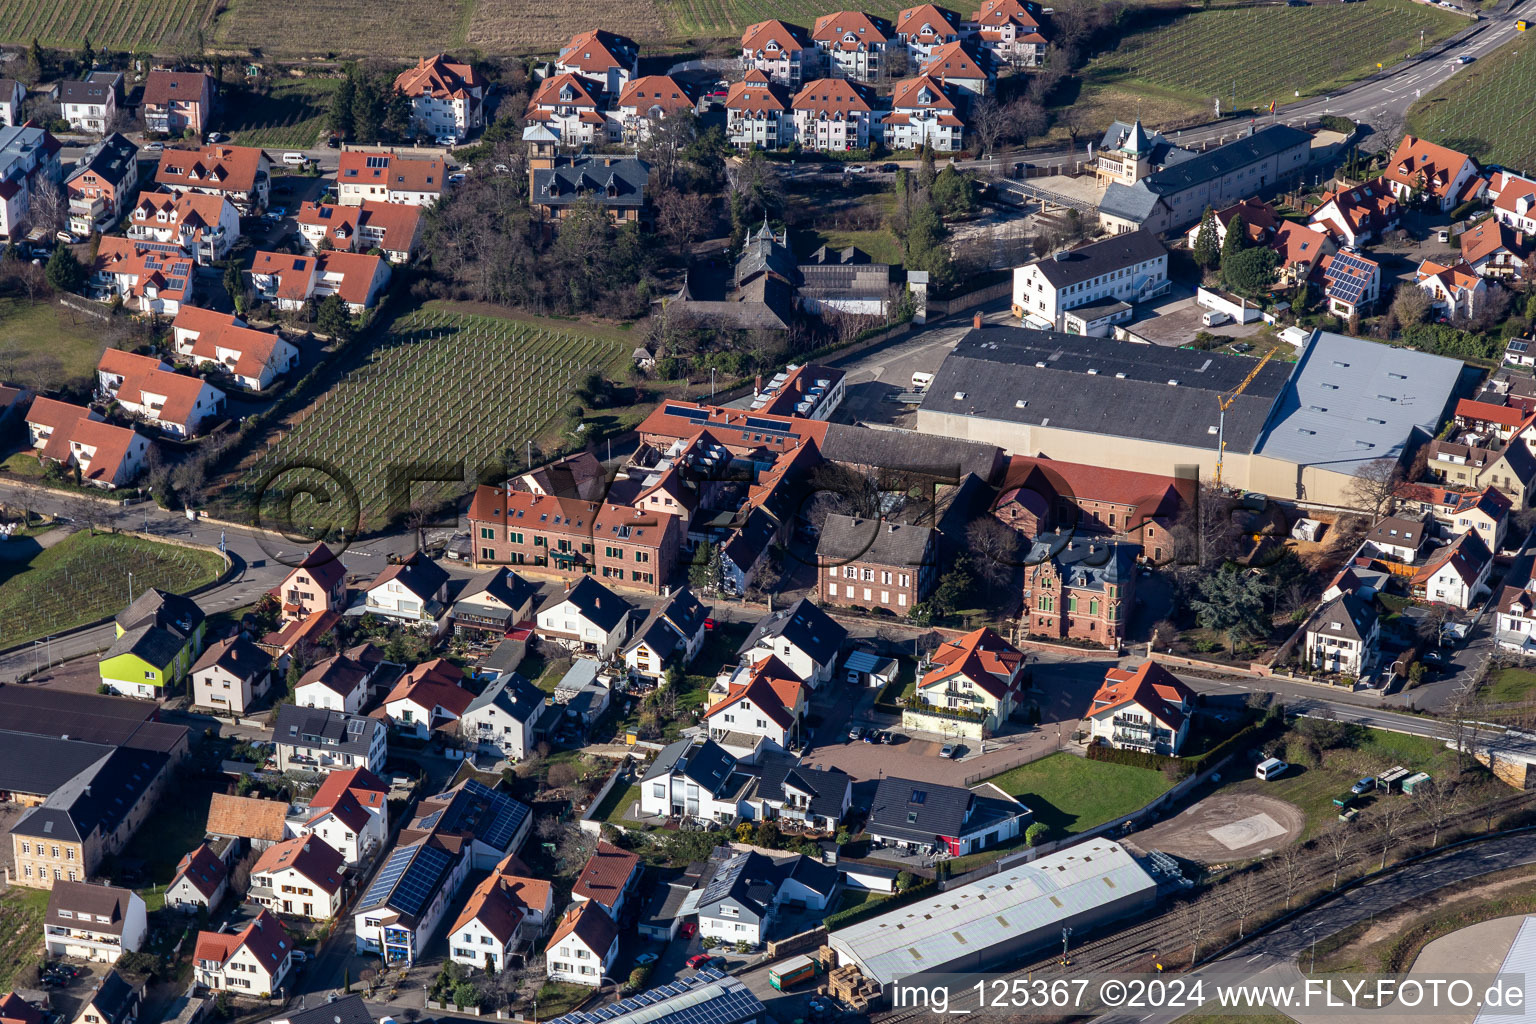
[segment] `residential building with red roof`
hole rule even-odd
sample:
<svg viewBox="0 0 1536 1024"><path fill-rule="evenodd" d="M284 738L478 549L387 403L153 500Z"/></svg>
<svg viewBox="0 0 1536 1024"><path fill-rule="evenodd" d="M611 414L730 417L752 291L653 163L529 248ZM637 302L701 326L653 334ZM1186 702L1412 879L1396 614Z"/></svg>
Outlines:
<svg viewBox="0 0 1536 1024"><path fill-rule="evenodd" d="M556 136L563 147L572 148L618 140L618 123L610 123L600 98L603 94L589 82L573 74L562 74L545 79L530 98L525 115L526 120L541 124Z"/></svg>
<svg viewBox="0 0 1536 1024"><path fill-rule="evenodd" d="M164 900L166 907L188 913L195 913L200 909L214 910L221 902L228 891L228 866L205 840L181 859L171 882L166 889Z"/></svg>
<svg viewBox="0 0 1536 1024"><path fill-rule="evenodd" d="M786 415L761 415L750 411L678 400L661 403L637 428L641 442L663 451L679 440L691 440L702 431L707 431L712 439L733 455L743 456L755 453L777 453L790 452L809 443L819 444L826 436L827 422Z"/></svg>
<svg viewBox="0 0 1536 1024"><path fill-rule="evenodd" d="M172 342L177 355L198 367L215 369L237 387L247 391L264 391L280 376L294 369L299 363L300 350L277 333L253 329L234 314L217 312L192 306L181 306L172 325Z"/></svg>
<svg viewBox="0 0 1536 1024"><path fill-rule="evenodd" d="M958 87L978 97L989 93L996 76L988 59L965 42L955 41L936 48L920 67L920 74L935 79L948 86Z"/></svg>
<svg viewBox="0 0 1536 1024"><path fill-rule="evenodd" d="M266 634L258 641L258 645L273 655L276 667L281 671L286 671L291 655L302 644L317 645L335 626L340 620L340 612L328 610L317 610L301 619L286 621L279 630Z"/></svg>
<svg viewBox="0 0 1536 1024"><path fill-rule="evenodd" d="M1428 513L1443 530L1453 535L1470 531L1478 533L1485 546L1493 553L1502 550L1514 502L1500 490L1490 485L1480 490L1456 490L1424 483L1403 484L1396 493L1400 509Z"/></svg>
<svg viewBox="0 0 1536 1024"><path fill-rule="evenodd" d="M281 606L281 621L285 623L304 618L318 610L344 611L347 605L346 567L323 541L317 543L270 593L277 597Z"/></svg>
<svg viewBox="0 0 1536 1024"><path fill-rule="evenodd" d="M1323 256L1318 262L1314 272L1314 279L1321 282L1328 311L1345 318L1368 312L1380 298L1382 276L1380 265L1352 248L1343 246L1337 253Z"/></svg>
<svg viewBox="0 0 1536 1024"><path fill-rule="evenodd" d="M461 141L472 131L484 125L485 80L471 64L457 61L443 53L429 58L420 58L417 65L400 73L394 81L394 89L412 100L413 124L417 131L433 139L450 138Z"/></svg>
<svg viewBox="0 0 1536 1024"><path fill-rule="evenodd" d="M134 241L114 236L101 238L95 259L91 265L86 294L105 303L119 298L129 310L142 313L174 316L183 304L191 301L195 290L195 263L191 257L182 253L179 246Z"/></svg>
<svg viewBox="0 0 1536 1024"><path fill-rule="evenodd" d="M1325 193L1318 206L1307 218L1311 225L1330 234L1341 246L1358 246L1384 237L1385 233L1398 227L1401 220L1401 207L1388 181L1382 177L1354 187Z"/></svg>
<svg viewBox="0 0 1536 1024"><path fill-rule="evenodd" d="M796 139L803 148L821 151L842 151L866 148L872 136L874 93L865 85L845 79L824 78L809 82L795 95L792 105Z"/></svg>
<svg viewBox="0 0 1536 1024"><path fill-rule="evenodd" d="M156 69L149 72L145 82L141 106L141 116L148 131L180 136L190 129L199 137L210 127L217 98L217 84L211 75L201 72L185 72Z"/></svg>
<svg viewBox="0 0 1536 1024"><path fill-rule="evenodd" d="M1084 716L1093 742L1116 748L1176 756L1186 739L1196 700L1195 692L1161 665L1149 660L1134 671L1110 668Z"/></svg>
<svg viewBox="0 0 1536 1024"><path fill-rule="evenodd" d="M599 841L573 885L571 896L573 902L594 901L604 906L615 921L621 920L625 906L635 895L645 870L640 856L603 841Z"/></svg>
<svg viewBox="0 0 1536 1024"><path fill-rule="evenodd" d="M1382 176L1399 201L1406 204L1421 200L1444 212L1480 195L1487 185L1487 180L1480 177L1476 162L1465 154L1411 135L1405 135L1388 161Z"/></svg>
<svg viewBox="0 0 1536 1024"><path fill-rule="evenodd" d="M104 232L116 224L125 211L125 205L138 187L138 148L121 134L113 132L89 147L64 181L69 207L69 231L80 237L87 237L94 231Z"/></svg>
<svg viewBox="0 0 1536 1024"><path fill-rule="evenodd" d="M1292 288L1309 279L1321 259L1337 250L1337 245L1329 234L1289 221L1282 221L1268 244L1277 254L1276 283L1283 288Z"/></svg>
<svg viewBox="0 0 1536 1024"><path fill-rule="evenodd" d="M790 97L783 87L773 82L765 72L754 68L747 71L742 80L730 85L725 104L727 119L727 137L737 148L744 149L755 147L772 150L789 144L793 139L794 123L790 115Z"/></svg>
<svg viewBox="0 0 1536 1024"><path fill-rule="evenodd" d="M578 33L560 50L555 65L556 75L572 74L587 80L609 95L617 95L628 82L638 75L638 46L633 39L598 29Z"/></svg>
<svg viewBox="0 0 1536 1024"><path fill-rule="evenodd" d="M910 58L915 62L925 61L939 49L947 44L959 41L963 33L963 20L957 12L929 3L901 10L896 18L895 27L898 39L907 47Z"/></svg>
<svg viewBox="0 0 1536 1024"><path fill-rule="evenodd" d="M1459 236L1462 259L1479 276L1504 281L1528 278L1527 269L1536 253L1536 234L1509 226L1496 219L1485 219Z"/></svg>
<svg viewBox="0 0 1536 1024"><path fill-rule="evenodd" d="M1426 258L1417 269L1416 280L1419 288L1429 294L1434 308L1448 317L1472 318L1480 311L1491 288L1496 287L1480 276L1464 261L1448 265Z"/></svg>
<svg viewBox="0 0 1536 1024"><path fill-rule="evenodd" d="M337 202L344 206L359 206L365 201L400 203L417 206L432 206L447 188L447 170L443 160L436 156L410 156L387 152L372 152L345 150L340 154L337 176Z"/></svg>
<svg viewBox="0 0 1536 1024"><path fill-rule="evenodd" d="M945 643L936 649L922 667L915 693L921 706L914 710L933 709L940 715L963 712L982 721L982 733L987 736L1002 725L1020 705L1026 683L1024 654L989 628L981 628Z"/></svg>
<svg viewBox="0 0 1536 1024"><path fill-rule="evenodd" d="M547 974L550 980L584 985L599 988L617 956L619 930L613 919L601 904L589 900L573 903L561 918L547 944L545 953Z"/></svg>
<svg viewBox="0 0 1536 1024"><path fill-rule="evenodd" d="M817 49L810 33L802 27L775 18L750 25L743 31L741 38L743 68L760 70L776 82L794 88L813 76L819 65Z"/></svg>
<svg viewBox="0 0 1536 1024"><path fill-rule="evenodd" d="M342 855L317 836L305 835L286 840L265 850L252 868L247 899L278 914L314 920L328 920L340 910L344 896L345 863Z"/></svg>
<svg viewBox="0 0 1536 1024"><path fill-rule="evenodd" d="M769 657L756 665L742 668L732 676L746 676L746 682L727 682L724 695L715 699L704 715L709 737L736 757L752 757L757 751L764 738L781 750L786 750L802 736L802 721L807 709L807 691L801 681L777 657Z"/></svg>
<svg viewBox="0 0 1536 1024"><path fill-rule="evenodd" d="M178 246L199 265L206 266L224 258L241 236L239 212L227 196L187 192L146 192L141 194L129 217L125 233L129 239Z"/></svg>
<svg viewBox="0 0 1536 1024"><path fill-rule="evenodd" d="M484 967L488 963L500 970L507 962L506 957L535 942L553 922L552 886L548 881L529 877L529 869L513 854L509 854L475 887L463 910L448 932L449 958L464 965Z"/></svg>
<svg viewBox="0 0 1536 1024"><path fill-rule="evenodd" d="M873 83L881 77L887 50L896 40L895 28L889 20L857 10L843 10L818 17L810 35L821 56L822 65L829 76Z"/></svg>
<svg viewBox="0 0 1536 1024"><path fill-rule="evenodd" d="M441 657L416 666L401 678L384 700L383 709L397 732L427 738L433 731L459 719L476 696L462 685L463 671Z"/></svg>
<svg viewBox="0 0 1536 1024"><path fill-rule="evenodd" d="M51 134L28 121L24 124L0 128L0 235L14 237L28 225L33 191L43 182L58 185L63 177L59 156L62 146Z"/></svg>
<svg viewBox="0 0 1536 1024"><path fill-rule="evenodd" d="M1024 456L1013 456L992 513L1001 521L1029 537L1059 529L1068 529L1076 536L1100 536L1140 543L1154 563L1161 563L1174 555L1171 531L1186 504L1194 499L1192 483L1167 476Z"/></svg>
<svg viewBox="0 0 1536 1024"><path fill-rule="evenodd" d="M229 837L244 840L256 851L261 851L290 837L286 822L288 804L282 801L214 792L211 796L204 834L217 837Z"/></svg>
<svg viewBox="0 0 1536 1024"><path fill-rule="evenodd" d="M1042 64L1048 41L1037 18L1041 12L1038 5L1020 0L983 0L980 8L972 14L963 27L974 33L975 44L1001 62L1024 67L1037 67Z"/></svg>
<svg viewBox="0 0 1536 1024"><path fill-rule="evenodd" d="M309 252L316 253L326 249L356 252L367 252L377 247L392 264L404 264L410 260L420 240L422 228L422 206L404 203L364 200L359 207L304 202L297 215L300 236Z"/></svg>
<svg viewBox="0 0 1536 1024"><path fill-rule="evenodd" d="M1269 244L1279 227L1285 223L1270 204L1254 196L1213 212L1213 226L1218 247L1224 244L1229 227L1235 219L1241 219L1248 245L1252 246ZM1203 216L1201 222L1194 225L1186 233L1186 241L1192 249L1196 244L1203 225Z"/></svg>
<svg viewBox="0 0 1536 1024"><path fill-rule="evenodd" d="M1417 600L1468 610L1480 602L1490 590L1488 579L1493 566L1493 556L1476 531L1468 531L1461 534L1450 544L1431 552L1410 580L1410 593Z"/></svg>
<svg viewBox="0 0 1536 1024"><path fill-rule="evenodd" d="M87 408L40 397L33 400L25 419L31 444L39 458L56 462L67 469L76 465L80 468L82 482L109 489L128 485L143 469L147 459L149 443L147 438L130 429L105 423L99 413Z"/></svg>
<svg viewBox="0 0 1536 1024"><path fill-rule="evenodd" d="M1536 232L1536 180L1515 175L1507 171L1497 171L1490 176L1487 192L1494 200L1493 212L1495 219L1511 228L1531 234Z"/></svg>
<svg viewBox="0 0 1536 1024"><path fill-rule="evenodd" d="M161 360L109 348L104 351L98 366L98 378L101 390L111 395L123 410L142 419L172 437L189 438L198 434L206 421L219 415L224 406L225 394L202 379L173 372Z"/></svg>
<svg viewBox="0 0 1536 1024"><path fill-rule="evenodd" d="M1460 398L1454 410L1454 418L1457 427L1476 431L1483 435L1497 437L1499 441L1507 442L1526 420L1528 414L1516 406L1503 405L1476 399Z"/></svg>
<svg viewBox="0 0 1536 1024"><path fill-rule="evenodd" d="M0 1024L44 1024L45 1018L43 1012L25 1000L14 991L7 991L0 999ZM0 84L4 84L4 80L0 80Z"/></svg>
<svg viewBox="0 0 1536 1024"><path fill-rule="evenodd" d="M686 116L694 110L694 103L686 89L675 79L667 75L654 75L638 78L625 85L617 100L623 142L633 144L645 141L664 118L681 115Z"/></svg>
<svg viewBox="0 0 1536 1024"><path fill-rule="evenodd" d="M264 909L239 932L231 933L201 931L197 934L193 955L194 977L198 984L216 991L226 991L265 999L282 986L292 965L293 944L277 918Z"/></svg>
<svg viewBox="0 0 1536 1024"><path fill-rule="evenodd" d="M959 87L946 85L928 74L896 83L890 100L891 112L882 116L883 134L886 146L894 150L915 150L927 145L937 152L956 152L964 148L965 124L957 94Z"/></svg>
<svg viewBox="0 0 1536 1024"><path fill-rule="evenodd" d="M390 264L381 257L361 253L323 251L314 256L296 256L291 254L257 251L250 271L253 288L264 301L274 302L278 308L287 311L298 311L310 300L318 302L331 295L338 295L354 316L373 306L390 279Z"/></svg>
<svg viewBox="0 0 1536 1024"><path fill-rule="evenodd" d="M155 181L161 189L179 193L186 192L226 196L243 217L253 215L267 206L270 193L270 159L263 149L225 144L216 144L197 148L168 147L162 152Z"/></svg>
<svg viewBox="0 0 1536 1024"><path fill-rule="evenodd" d="M388 787L364 767L330 774L307 806L303 822L296 827L299 834L317 836L338 852L349 866L359 864L374 850L382 847L388 836Z"/></svg>

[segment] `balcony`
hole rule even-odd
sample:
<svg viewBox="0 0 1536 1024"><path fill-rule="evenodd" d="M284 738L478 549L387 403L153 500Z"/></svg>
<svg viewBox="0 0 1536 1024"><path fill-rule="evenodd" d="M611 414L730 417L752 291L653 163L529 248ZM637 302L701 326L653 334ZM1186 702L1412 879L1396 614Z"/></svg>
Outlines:
<svg viewBox="0 0 1536 1024"><path fill-rule="evenodd" d="M107 205L105 198L98 197L93 199L87 197L75 196L70 198L68 208L70 213L95 219L105 216Z"/></svg>

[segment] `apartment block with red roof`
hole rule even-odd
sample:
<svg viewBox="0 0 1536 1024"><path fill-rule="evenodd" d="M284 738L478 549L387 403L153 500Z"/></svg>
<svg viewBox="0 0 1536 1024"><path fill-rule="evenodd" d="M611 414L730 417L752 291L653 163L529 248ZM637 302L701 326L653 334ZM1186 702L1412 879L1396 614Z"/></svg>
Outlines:
<svg viewBox="0 0 1536 1024"><path fill-rule="evenodd" d="M775 18L750 25L743 31L741 39L743 70L757 69L774 81L792 88L811 78L819 67L818 51L810 33L802 27Z"/></svg>
<svg viewBox="0 0 1536 1024"><path fill-rule="evenodd" d="M113 132L87 149L64 182L69 205L69 231L80 237L86 237L94 231L105 231L114 226L125 211L125 205L137 188L139 182L136 146L122 135Z"/></svg>
<svg viewBox="0 0 1536 1024"><path fill-rule="evenodd" d="M689 114L694 108L694 103L685 87L669 75L652 75L633 80L624 87L617 100L617 111L622 139L627 145L645 141L664 118Z"/></svg>
<svg viewBox="0 0 1536 1024"><path fill-rule="evenodd" d="M484 103L486 82L473 66L439 53L431 58L420 58L417 65L398 74L393 88L411 99L415 129L433 139L450 138L461 141L472 131L484 125Z"/></svg>
<svg viewBox="0 0 1536 1024"><path fill-rule="evenodd" d="M1133 672L1111 667L1085 715L1093 742L1116 748L1176 756L1185 741L1196 700L1195 692L1158 663L1148 661Z"/></svg>
<svg viewBox="0 0 1536 1024"><path fill-rule="evenodd" d="M1003 486L993 509L994 517L1029 537L1060 529L1077 536L1100 536L1139 543L1155 564L1173 557L1172 528L1193 495L1193 482L1160 475L1015 455L1011 460Z"/></svg>
<svg viewBox="0 0 1536 1024"><path fill-rule="evenodd" d="M1023 67L1037 67L1042 64L1048 41L1037 18L1043 13L1037 4L1020 0L983 0L980 8L972 14L963 27L974 34L973 39L976 45L1002 62Z"/></svg>
<svg viewBox="0 0 1536 1024"><path fill-rule="evenodd" d="M135 241L115 236L105 236L100 241L87 283L87 296L106 303L119 298L125 307L133 312L174 316L194 295L196 281L194 260L175 245Z"/></svg>
<svg viewBox="0 0 1536 1024"><path fill-rule="evenodd" d="M317 836L307 835L286 840L264 850L251 870L247 899L280 915L316 920L329 920L340 910L344 896L345 863L342 855Z"/></svg>
<svg viewBox="0 0 1536 1024"><path fill-rule="evenodd" d="M206 266L224 258L241 236L239 212L227 196L187 192L148 192L142 194L130 215L125 234L131 240L178 246L199 265Z"/></svg>
<svg viewBox="0 0 1536 1024"><path fill-rule="evenodd" d="M747 71L742 81L731 84L725 103L727 115L727 138L738 148L777 149L792 143L794 134L794 122L790 114L790 96L783 87L773 82L766 73L755 68Z"/></svg>
<svg viewBox="0 0 1536 1024"><path fill-rule="evenodd" d="M252 286L264 301L274 302L278 308L287 311L296 311L312 300L317 302L333 294L339 296L354 316L373 306L390 278L389 263L380 257L358 253L324 251L315 256L295 256L290 254L259 251L255 256L251 270Z"/></svg>
<svg viewBox="0 0 1536 1024"><path fill-rule="evenodd" d="M1487 185L1487 180L1480 177L1476 162L1465 154L1410 135L1405 135L1389 160L1382 176L1399 201L1408 204L1421 201L1443 212L1480 195Z"/></svg>
<svg viewBox="0 0 1536 1024"><path fill-rule="evenodd" d="M547 79L541 83L530 99L524 118L543 125L557 137L561 145L570 148L618 140L618 125L609 121L601 98L604 94L590 83L573 74L562 74Z"/></svg>
<svg viewBox="0 0 1536 1024"><path fill-rule="evenodd" d="M301 205L297 218L300 236L309 252L316 253L326 249L356 252L367 252L377 247L392 264L404 264L410 260L421 237L422 223L422 207L418 205L364 199L359 207L306 202Z"/></svg>
<svg viewBox="0 0 1536 1024"><path fill-rule="evenodd" d="M106 349L98 363L98 382L101 391L111 396L124 411L141 418L171 437L188 438L197 435L206 421L219 415L224 405L224 393L201 379L173 372L166 364L153 357L141 356L115 349Z"/></svg>
<svg viewBox="0 0 1536 1024"><path fill-rule="evenodd" d="M1026 683L1024 654L989 628L981 628L942 645L936 649L922 668L916 691L920 706L913 710L941 715L963 712L982 719L982 734L989 735L1005 722L1020 705Z"/></svg>
<svg viewBox="0 0 1536 1024"><path fill-rule="evenodd" d="M896 39L894 26L886 19L855 10L844 10L818 17L810 35L821 56L822 65L829 77L848 78L871 83L880 79L887 51Z"/></svg>
<svg viewBox="0 0 1536 1024"><path fill-rule="evenodd" d="M295 368L299 361L299 349L276 333L252 329L237 316L191 306L181 306L172 325L172 346L178 356L203 369L214 368L239 389L253 392L266 390L279 376Z"/></svg>
<svg viewBox="0 0 1536 1024"><path fill-rule="evenodd" d="M1528 234L1536 234L1536 180L1515 175L1507 171L1498 171L1490 176L1487 192L1494 200L1494 217L1501 223Z"/></svg>
<svg viewBox="0 0 1536 1024"><path fill-rule="evenodd" d="M435 156L417 158L389 152L372 152L345 150L339 156L337 178L338 204L345 206L358 206L367 200L431 207L447 188L447 170L443 160Z"/></svg>
<svg viewBox="0 0 1536 1024"><path fill-rule="evenodd" d="M201 72L183 72L157 69L150 71L146 79L141 104L141 116L147 131L180 136L190 129L195 135L201 135L211 126L217 95L217 85L212 76Z"/></svg>
<svg viewBox="0 0 1536 1024"><path fill-rule="evenodd" d="M1433 307L1447 317L1471 318L1480 311L1491 287L1496 287L1480 276L1465 261L1449 264L1426 259L1418 267L1416 277L1418 287L1430 295Z"/></svg>
<svg viewBox="0 0 1536 1024"><path fill-rule="evenodd" d="M926 144L937 152L955 152L964 148L965 123L957 94L960 87L946 85L933 76L925 75L897 82L890 100L891 112L882 116L883 136L886 147L896 150L916 150Z"/></svg>
<svg viewBox="0 0 1536 1024"><path fill-rule="evenodd" d="M193 954L194 976L197 983L210 989L261 998L266 998L283 986L292 965L293 943L275 916L264 909L238 933L198 932Z"/></svg>
<svg viewBox="0 0 1536 1024"><path fill-rule="evenodd" d="M915 62L926 61L943 46L960 40L964 35L963 20L957 12L929 3L901 10L896 19L895 24L898 40L906 46L910 57Z"/></svg>
<svg viewBox="0 0 1536 1024"><path fill-rule="evenodd" d="M638 46L632 39L599 29L578 33L560 50L555 65L556 75L572 74L593 83L598 89L611 95L617 95L627 83L638 75Z"/></svg>
<svg viewBox="0 0 1536 1024"><path fill-rule="evenodd" d="M131 429L106 423L94 410L44 398L35 398L27 414L26 421L29 438L38 458L55 462L66 468L79 466L82 482L107 489L127 486L145 467L149 446L148 439Z"/></svg>
<svg viewBox="0 0 1536 1024"><path fill-rule="evenodd" d="M868 147L872 134L874 93L863 84L844 79L825 78L809 82L797 93L792 103L796 139L804 148L822 151L843 151Z"/></svg>
<svg viewBox="0 0 1536 1024"><path fill-rule="evenodd" d="M936 48L930 57L921 64L920 74L935 79L948 86L958 87L976 97L988 95L996 77L988 58L965 42L955 41Z"/></svg>
<svg viewBox="0 0 1536 1024"><path fill-rule="evenodd" d="M219 144L195 148L168 147L162 152L155 180L160 189L179 193L186 192L226 196L243 216L253 215L267 206L270 193L270 159L264 150L257 148Z"/></svg>

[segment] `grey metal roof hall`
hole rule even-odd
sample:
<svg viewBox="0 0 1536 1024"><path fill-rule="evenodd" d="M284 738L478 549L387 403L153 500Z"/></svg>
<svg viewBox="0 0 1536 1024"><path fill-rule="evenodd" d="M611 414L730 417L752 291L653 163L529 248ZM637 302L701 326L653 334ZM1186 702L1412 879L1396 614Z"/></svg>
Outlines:
<svg viewBox="0 0 1536 1024"><path fill-rule="evenodd" d="M1217 449L1218 395L1234 391L1257 365L1252 358L1013 327L992 325L968 331L942 363L920 411L969 416L1117 437L1129 437L1213 450ZM1288 375L1288 365L1271 361L1227 410L1225 427L1228 452L1251 452Z"/></svg>
<svg viewBox="0 0 1536 1024"><path fill-rule="evenodd" d="M1400 457L1417 432L1432 438L1452 401L1463 367L1462 361L1318 330L1306 344L1261 433L1256 450L1260 455L1352 474L1374 459Z"/></svg>

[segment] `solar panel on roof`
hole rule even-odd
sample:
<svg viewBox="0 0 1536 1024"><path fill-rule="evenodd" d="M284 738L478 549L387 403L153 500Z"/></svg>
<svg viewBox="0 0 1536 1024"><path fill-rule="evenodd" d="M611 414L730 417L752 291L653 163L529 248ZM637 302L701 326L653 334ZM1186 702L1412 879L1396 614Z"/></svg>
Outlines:
<svg viewBox="0 0 1536 1024"><path fill-rule="evenodd" d="M391 854L372 882L363 899L361 906L366 907L376 906L384 901L393 887L410 864L412 848L396 848Z"/></svg>

